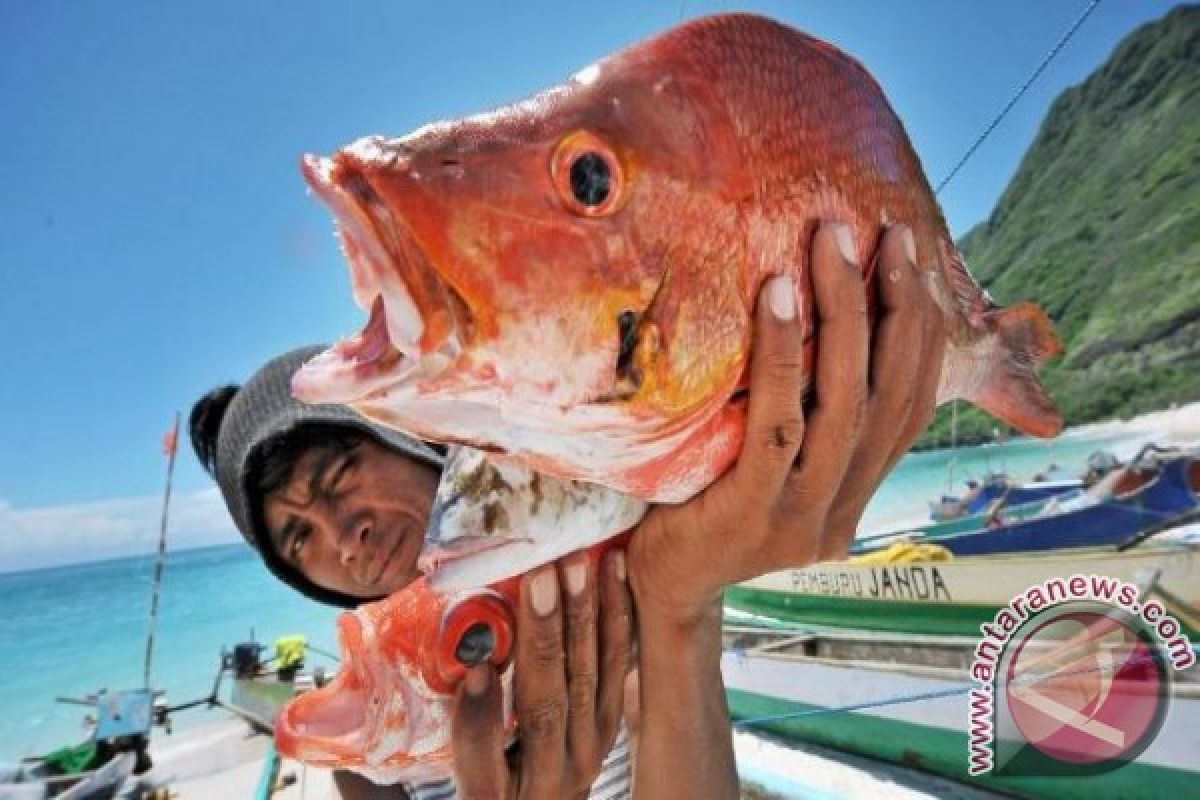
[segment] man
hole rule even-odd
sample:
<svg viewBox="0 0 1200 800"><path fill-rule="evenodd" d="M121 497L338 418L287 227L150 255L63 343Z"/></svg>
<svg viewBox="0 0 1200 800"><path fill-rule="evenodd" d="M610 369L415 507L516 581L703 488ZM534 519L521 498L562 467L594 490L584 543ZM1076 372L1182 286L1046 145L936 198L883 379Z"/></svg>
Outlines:
<svg viewBox="0 0 1200 800"><path fill-rule="evenodd" d="M631 538L627 565L640 628L636 791L639 797L737 797L737 784L720 672L720 587L757 574L844 554L866 503L882 479L929 422L934 406L945 337L936 308L919 282L910 230L900 225L887 232L878 248L878 313L872 329L867 318L867 296L847 227L828 223L814 236L812 259L818 351L814 406L803 412L802 327L790 278L774 278L765 285L757 308L747 440L736 467L685 505L654 508ZM305 355L299 352L270 363L242 389L215 390L192 409L192 437L199 456L217 479L235 522L275 575L314 599L345 605L393 592L412 580L442 455L437 448L368 423L344 408L299 405L288 394L289 376ZM472 669L460 691L453 728L459 790L464 796L565 797L585 793L614 732L612 715L623 665L613 658L597 668L598 653L621 652L624 566L619 559L608 566L603 607L597 613L595 597L559 589L579 587L578 562L540 567L522 580L516 690L522 754L515 770L504 756L499 683L488 666ZM596 626L609 638L596 642Z"/></svg>

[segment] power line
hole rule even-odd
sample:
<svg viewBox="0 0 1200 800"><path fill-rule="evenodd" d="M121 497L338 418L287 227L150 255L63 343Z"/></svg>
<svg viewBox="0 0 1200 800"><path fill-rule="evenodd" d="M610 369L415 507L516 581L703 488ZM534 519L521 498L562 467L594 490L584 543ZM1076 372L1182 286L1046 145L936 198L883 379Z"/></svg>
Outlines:
<svg viewBox="0 0 1200 800"><path fill-rule="evenodd" d="M950 172L939 184L934 193L939 195L942 190L955 176L1041 74L1100 2L1100 0L1092 0L1087 7L1058 41L1030 76L970 147Z"/></svg>

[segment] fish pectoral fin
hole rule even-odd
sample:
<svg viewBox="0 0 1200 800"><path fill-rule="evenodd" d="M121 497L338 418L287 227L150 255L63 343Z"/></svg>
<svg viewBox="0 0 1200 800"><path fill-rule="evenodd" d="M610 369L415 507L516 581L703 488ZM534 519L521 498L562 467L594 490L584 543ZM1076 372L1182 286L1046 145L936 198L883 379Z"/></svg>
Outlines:
<svg viewBox="0 0 1200 800"><path fill-rule="evenodd" d="M1051 321L1042 309L1033 303L1027 302L1013 307L986 312L983 316L988 329L994 334L995 350L988 359L988 370L978 389L966 398L987 412L1027 434L1047 438L1057 435L1063 428L1063 419L1055 404L1037 379L1036 368L1064 350Z"/></svg>

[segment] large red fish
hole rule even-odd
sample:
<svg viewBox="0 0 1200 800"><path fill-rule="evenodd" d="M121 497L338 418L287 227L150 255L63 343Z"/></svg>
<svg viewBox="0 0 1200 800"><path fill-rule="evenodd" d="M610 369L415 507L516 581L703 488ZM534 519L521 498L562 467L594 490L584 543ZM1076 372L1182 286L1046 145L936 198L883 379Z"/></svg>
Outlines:
<svg viewBox="0 0 1200 800"><path fill-rule="evenodd" d="M950 341L941 370L939 401L963 397L1029 434L1053 435L1062 421L1035 378L1034 367L1061 348L1048 319L1032 304L1000 310L967 272L908 138L877 83L857 61L828 44L760 16L724 15L693 21L585 68L567 84L490 113L424 127L402 138L365 137L328 158L305 157L305 178L335 214L352 269L355 297L372 315L363 333L333 348L300 371L293 388L306 401L347 403L371 418L427 439L462 443L509 455L541 473L596 482L653 501L684 501L724 471L738 454L746 414L738 394L746 367L754 297L768 275L793 270L804 307L810 306L807 247L819 220L849 222L866 271L883 228L899 220L914 227L918 262L941 309Z"/></svg>

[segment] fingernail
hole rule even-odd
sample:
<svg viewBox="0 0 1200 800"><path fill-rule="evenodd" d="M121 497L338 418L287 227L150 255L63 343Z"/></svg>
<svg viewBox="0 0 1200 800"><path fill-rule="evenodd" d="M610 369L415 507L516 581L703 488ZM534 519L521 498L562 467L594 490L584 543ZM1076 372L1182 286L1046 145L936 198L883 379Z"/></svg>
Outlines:
<svg viewBox="0 0 1200 800"><path fill-rule="evenodd" d="M909 263L915 267L917 263L915 240L914 235L911 228L906 227L902 233L902 243L904 247L905 253Z"/></svg>
<svg viewBox="0 0 1200 800"><path fill-rule="evenodd" d="M618 550L612 553L609 557L609 563L612 574L619 581L623 582L626 578L626 567L625 552Z"/></svg>
<svg viewBox="0 0 1200 800"><path fill-rule="evenodd" d="M854 240L853 234L849 226L840 223L835 229L835 235L838 247L843 258L848 264L858 265L859 262Z"/></svg>
<svg viewBox="0 0 1200 800"><path fill-rule="evenodd" d="M567 592L573 596L580 596L586 587L588 570L586 562L572 563L564 569Z"/></svg>
<svg viewBox="0 0 1200 800"><path fill-rule="evenodd" d="M769 278L768 297L770 306L773 314L781 321L792 321L796 315L795 285L790 275L781 275Z"/></svg>
<svg viewBox="0 0 1200 800"><path fill-rule="evenodd" d="M491 668L483 664L467 669L464 679L465 690L470 696L479 697L485 694L490 683Z"/></svg>
<svg viewBox="0 0 1200 800"><path fill-rule="evenodd" d="M640 681L639 670L635 667L628 672L625 678L623 686L623 691L624 695L623 702L624 707L627 714L631 713L636 714L640 709Z"/></svg>
<svg viewBox="0 0 1200 800"><path fill-rule="evenodd" d="M533 577L530 583L530 597L533 610L539 616L548 616L554 611L557 602L558 588L554 569L543 569L539 574Z"/></svg>

